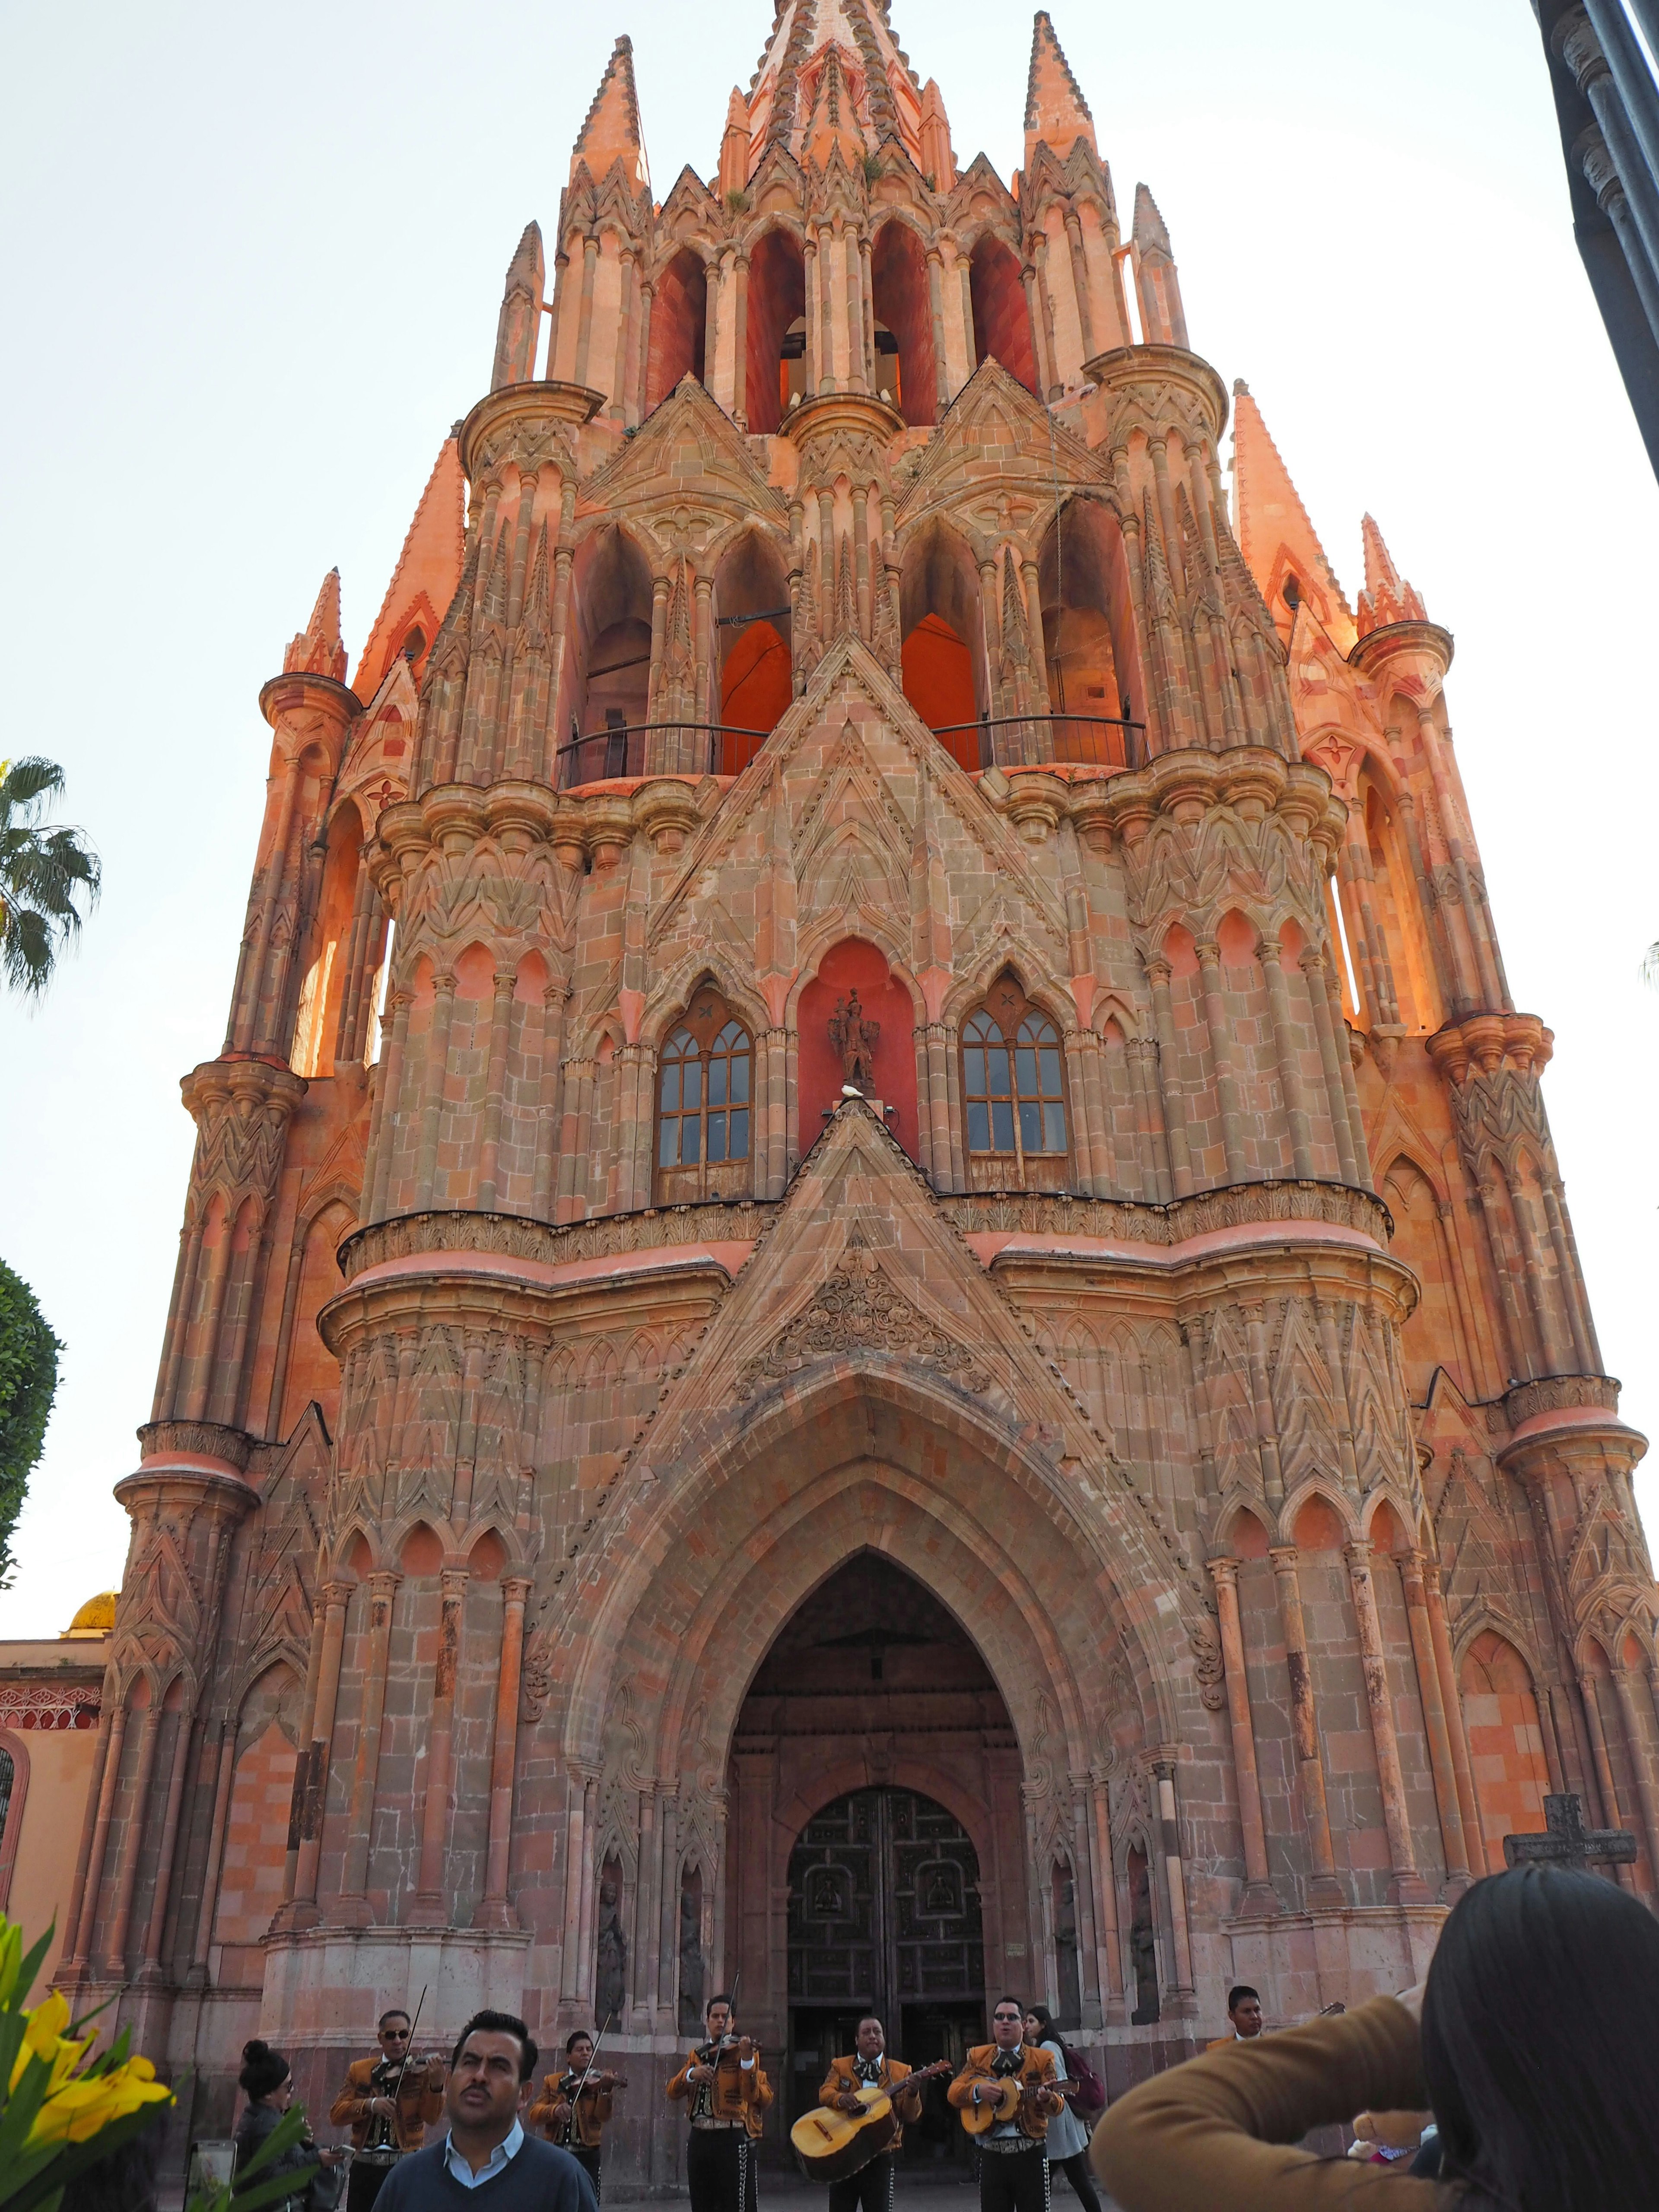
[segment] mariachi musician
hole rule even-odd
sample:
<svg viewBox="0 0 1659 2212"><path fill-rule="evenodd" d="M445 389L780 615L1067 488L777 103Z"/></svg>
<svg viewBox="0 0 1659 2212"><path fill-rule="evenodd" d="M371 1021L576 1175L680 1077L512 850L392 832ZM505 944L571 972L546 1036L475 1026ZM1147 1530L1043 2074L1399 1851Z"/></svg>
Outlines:
<svg viewBox="0 0 1659 2212"><path fill-rule="evenodd" d="M852 2114L861 2110L860 2090L876 2086L890 2099L897 2124L888 2147L856 2170L830 2185L829 2212L891 2212L897 2154L902 2147L903 2124L918 2123L921 2115L921 2087L905 2063L886 2055L883 2022L871 2013L857 2021L854 2053L833 2058L819 2094L819 2106Z"/></svg>
<svg viewBox="0 0 1659 2212"><path fill-rule="evenodd" d="M724 1991L710 1997L705 2011L706 2042L696 2047L666 2086L669 2100L686 2101L690 2128L686 2170L692 2212L757 2212L755 2147L774 2095L751 2038L736 2033L732 1996Z"/></svg>
<svg viewBox="0 0 1659 2212"><path fill-rule="evenodd" d="M566 2040L564 2072L544 2077L541 2094L531 2106L526 2124L550 2142L569 2151L588 2172L597 2197L600 2193L603 2129L611 2118L615 2089L627 2087L626 2076L615 2073L593 2071L594 2039L585 2030L575 2031Z"/></svg>
<svg viewBox="0 0 1659 2212"><path fill-rule="evenodd" d="M1024 2008L1018 1999L1004 1996L993 2008L993 2043L969 2049L963 2069L950 2084L947 2097L977 2136L982 2153L980 2181L981 2212L1047 2212L1048 2191L1045 2140L1049 2118L1064 2106L1054 2062L1049 2052L1024 2045Z"/></svg>
<svg viewBox="0 0 1659 2212"><path fill-rule="evenodd" d="M444 2109L445 2069L441 2057L419 2059L410 2056L411 2020L406 2010L393 2007L380 2014L377 2032L380 2057L351 2062L345 2083L330 2108L332 2124L351 2128L353 2151L348 2189L347 2212L369 2212L390 2170L400 2157L423 2147L428 2126L441 2118Z"/></svg>

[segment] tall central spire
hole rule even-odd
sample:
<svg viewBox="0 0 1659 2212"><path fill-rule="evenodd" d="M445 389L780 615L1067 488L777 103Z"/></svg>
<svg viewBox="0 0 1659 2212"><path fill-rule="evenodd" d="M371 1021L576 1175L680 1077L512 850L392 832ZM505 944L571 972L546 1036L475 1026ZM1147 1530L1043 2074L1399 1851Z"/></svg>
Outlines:
<svg viewBox="0 0 1659 2212"><path fill-rule="evenodd" d="M921 160L921 88L892 31L882 0L783 0L751 87L748 102L753 164L769 144L781 143L799 161L811 158L810 126L814 111L826 94L825 73L831 73L831 92L847 119L842 137L850 129L864 152L874 153L886 138L896 138L919 166Z"/></svg>

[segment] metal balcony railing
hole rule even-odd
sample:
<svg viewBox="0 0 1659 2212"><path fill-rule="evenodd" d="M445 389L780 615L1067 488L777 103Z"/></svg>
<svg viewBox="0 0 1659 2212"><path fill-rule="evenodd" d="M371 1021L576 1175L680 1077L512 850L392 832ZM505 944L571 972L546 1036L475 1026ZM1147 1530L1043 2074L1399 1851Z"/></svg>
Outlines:
<svg viewBox="0 0 1659 2212"><path fill-rule="evenodd" d="M995 757L995 732L1030 732L1032 742L1022 740L1018 747L1028 762L1042 757L1060 764L1121 769L1144 767L1147 759L1144 722L1119 718L1064 713L986 718L969 723L940 726L933 732L942 739L978 733L978 767L982 769L993 765ZM960 757L958 747L949 748Z"/></svg>
<svg viewBox="0 0 1659 2212"><path fill-rule="evenodd" d="M673 762L673 772L734 776L743 772L770 732L693 722L657 722L604 729L573 739L556 750L556 787L562 790L613 779L640 779L647 774L647 752ZM1006 750L1017 750L1028 761L1051 758L1055 763L1120 769L1144 767L1147 759L1144 723L1123 718L1053 714L991 718L937 728L934 734L944 740L971 735L976 738L976 767L989 768L996 757L996 732L1023 732ZM970 749L953 744L947 748L959 759Z"/></svg>

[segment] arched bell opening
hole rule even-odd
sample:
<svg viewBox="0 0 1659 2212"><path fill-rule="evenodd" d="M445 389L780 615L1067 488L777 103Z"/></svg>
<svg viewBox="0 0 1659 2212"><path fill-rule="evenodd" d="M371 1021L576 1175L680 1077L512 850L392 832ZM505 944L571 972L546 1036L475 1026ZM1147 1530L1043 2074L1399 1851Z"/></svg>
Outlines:
<svg viewBox="0 0 1659 2212"><path fill-rule="evenodd" d="M990 763L989 732L982 727L991 709L978 573L967 543L944 522L934 522L904 550L901 574L902 681L905 696L958 763L973 773Z"/></svg>
<svg viewBox="0 0 1659 2212"><path fill-rule="evenodd" d="M652 580L644 556L628 534L614 526L579 553L574 582L575 651L562 717L563 738L559 750L559 788L644 772L644 725L647 722L652 650Z"/></svg>
<svg viewBox="0 0 1659 2212"><path fill-rule="evenodd" d="M714 596L717 654L720 668L719 772L731 776L741 773L787 707L793 696L791 610L787 576L779 550L758 532L750 529L738 538L723 556L715 570Z"/></svg>
<svg viewBox="0 0 1659 2212"><path fill-rule="evenodd" d="M787 229L776 228L768 231L751 250L748 279L746 314L745 410L747 426L751 434L775 433L793 398L804 391L805 337L805 295L804 259L799 240Z"/></svg>
<svg viewBox="0 0 1659 2212"><path fill-rule="evenodd" d="M708 313L707 281L703 263L691 248L684 247L677 254L657 279L651 315L646 390L647 412L666 398L687 374L705 383L705 339Z"/></svg>
<svg viewBox="0 0 1659 2212"><path fill-rule="evenodd" d="M874 380L877 389L886 392L910 425L932 425L937 419L937 356L926 257L919 238L905 222L893 217L877 232L871 262L876 360Z"/></svg>
<svg viewBox="0 0 1659 2212"><path fill-rule="evenodd" d="M872 2009L883 2019L890 2049L915 2066L944 2057L959 2064L969 2044L984 2039L988 1956L1021 1955L1030 1915L1023 1879L1000 1889L995 1869L1023 1867L1018 1753L1010 1713L981 1651L949 1609L901 1565L867 1550L844 1560L796 1607L760 1663L738 1715L732 1746L731 1816L744 1840L766 1834L768 1868L786 1902L782 1934L787 2046L778 2086L788 2123L813 2103L830 2057L852 2051L859 2015ZM921 2125L906 2130L906 2162L963 2158L967 2141L939 2088L929 2091Z"/></svg>
<svg viewBox="0 0 1659 2212"><path fill-rule="evenodd" d="M1018 258L1002 240L988 232L975 240L969 259L969 287L976 364L991 356L1035 395L1040 396L1036 359L1029 306Z"/></svg>
<svg viewBox="0 0 1659 2212"><path fill-rule="evenodd" d="M1038 571L1056 760L1105 767L1131 767L1145 757L1144 714L1125 553L1115 518L1094 501L1073 499L1050 524L1042 544Z"/></svg>

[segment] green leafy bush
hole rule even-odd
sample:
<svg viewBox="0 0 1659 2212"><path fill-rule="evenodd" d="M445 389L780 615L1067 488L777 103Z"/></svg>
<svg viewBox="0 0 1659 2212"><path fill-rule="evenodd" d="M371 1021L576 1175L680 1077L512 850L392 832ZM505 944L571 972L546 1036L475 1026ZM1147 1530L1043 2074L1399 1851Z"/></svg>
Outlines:
<svg viewBox="0 0 1659 2212"><path fill-rule="evenodd" d="M3 1261L0 1261L0 1589L9 1586L14 1568L9 1542L25 1497L28 1478L39 1459L58 1383L58 1355L63 1346L46 1322L32 1291Z"/></svg>

